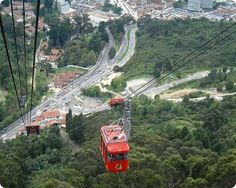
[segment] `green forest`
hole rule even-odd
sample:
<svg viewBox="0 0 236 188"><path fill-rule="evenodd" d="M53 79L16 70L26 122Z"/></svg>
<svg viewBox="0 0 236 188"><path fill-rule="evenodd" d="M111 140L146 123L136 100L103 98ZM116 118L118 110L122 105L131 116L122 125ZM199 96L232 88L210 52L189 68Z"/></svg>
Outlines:
<svg viewBox="0 0 236 188"><path fill-rule="evenodd" d="M97 28L92 26L92 25L89 21L88 15L78 16L74 18L75 22L74 27L69 20L59 21L57 17L57 14L51 14L54 16L46 16L45 19L46 21L52 28L49 33L50 39L50 49L53 47L62 47L65 51L64 57L59 60L58 67L63 67L70 64L75 65L86 67L92 66L96 63L99 56L102 50L109 41L108 35L106 31L106 27L109 28L115 39L117 43L120 43L123 37L124 33L124 25L128 23L132 20L130 17L122 17L119 19L110 21L107 23L101 22ZM116 52L111 51L110 58L114 57ZM59 35L54 35L58 30L58 26L60 30ZM73 38L73 41L68 39ZM55 20L58 20L56 23Z"/></svg>
<svg viewBox="0 0 236 188"><path fill-rule="evenodd" d="M210 71L209 75L205 78L188 82L183 84L181 84L178 86L173 87L173 90L187 88L194 88L203 89L216 88L218 92L232 93L236 92L236 85L233 84L236 82L236 71L232 66L230 69L226 67L223 68L218 70L214 68Z"/></svg>
<svg viewBox="0 0 236 188"><path fill-rule="evenodd" d="M70 112L67 116L67 131L71 138L76 142L79 148L78 152L73 151L71 146L60 134L59 128L55 126L44 130L40 136L21 137L6 143L0 143L0 182L5 187L32 187L36 188L69 187L119 188L142 187L153 187L164 188L168 187L185 188L220 188L224 187L228 188L233 187L236 182L236 129L235 125L236 109L236 97L227 97L221 103L210 99L197 103L190 102L186 97L182 104L175 104L171 102L159 100L158 97L154 100L149 99L142 95L138 98L135 98L132 102L132 130L130 142L131 150L129 154L130 168L127 172L118 174L113 174L106 172L98 147L99 142L100 126L111 123L121 115L121 108L94 114L88 117L82 115L71 118Z"/></svg>

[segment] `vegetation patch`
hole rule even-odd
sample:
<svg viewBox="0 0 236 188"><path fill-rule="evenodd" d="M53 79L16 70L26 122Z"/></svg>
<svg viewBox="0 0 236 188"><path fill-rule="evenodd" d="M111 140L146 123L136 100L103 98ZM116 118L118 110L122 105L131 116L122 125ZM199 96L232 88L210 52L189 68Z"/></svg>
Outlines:
<svg viewBox="0 0 236 188"><path fill-rule="evenodd" d="M7 95L6 91L2 90L0 90L0 102L4 102L5 98L6 94Z"/></svg>
<svg viewBox="0 0 236 188"><path fill-rule="evenodd" d="M100 86L90 86L92 87L82 89L82 94L85 96L99 98L104 102L105 102L109 99L113 97L113 94L112 94L108 92L101 92L100 88L98 87Z"/></svg>
<svg viewBox="0 0 236 188"><path fill-rule="evenodd" d="M204 97L209 97L210 95L206 93L201 91L197 91L197 92L190 93L190 94L185 97L191 98L195 98Z"/></svg>
<svg viewBox="0 0 236 188"><path fill-rule="evenodd" d="M148 74L149 75L158 75L157 72L170 71L175 68L174 64L193 50L230 25L230 22L215 22L204 19L191 19L181 20L179 19L167 21L158 20L145 17L138 21L138 27L136 49L134 56L130 60L124 67L124 73L123 77L127 80L138 75ZM230 68L234 66L235 58L234 52L236 49L235 43L229 42L235 40L236 36L232 36L229 40L228 44L223 48L216 52L215 50L208 52L208 56L198 60L198 62L194 61L190 64L186 66L179 72L174 73L173 76L181 78L185 73L189 73L216 68L222 68L226 66ZM177 65L183 64L186 60L184 60Z"/></svg>
<svg viewBox="0 0 236 188"><path fill-rule="evenodd" d="M234 85L236 81L236 72L234 68L233 67L229 68L226 67L222 69L212 69L209 75L205 78L199 79L200 80L195 80L176 86L175 87L171 89L171 91L181 89L187 88L185 87L192 88L204 89L211 88L216 88L218 92L223 92L227 93L236 92L236 86Z"/></svg>
<svg viewBox="0 0 236 188"><path fill-rule="evenodd" d="M108 85L107 88L109 90L111 90L117 93L124 91L127 85L126 80L125 82L124 78L121 77L123 76L119 76L119 77L114 78L111 83L111 85Z"/></svg>
<svg viewBox="0 0 236 188"><path fill-rule="evenodd" d="M102 6L102 11L106 12L110 12L111 11L115 14L121 15L122 13L122 8L121 8L116 5L112 5L111 3L107 2Z"/></svg>

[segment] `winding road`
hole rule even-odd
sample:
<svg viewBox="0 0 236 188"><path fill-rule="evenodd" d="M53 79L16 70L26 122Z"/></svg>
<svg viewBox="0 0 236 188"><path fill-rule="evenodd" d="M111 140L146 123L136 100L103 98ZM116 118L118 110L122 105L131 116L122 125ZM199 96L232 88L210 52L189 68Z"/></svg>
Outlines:
<svg viewBox="0 0 236 188"><path fill-rule="evenodd" d="M125 36L121 44L120 48L115 57L111 61L108 54L111 47L115 45L114 40L108 28L106 30L109 36L109 44L106 45L101 53L95 66L90 69L87 74L84 75L75 80L66 87L61 91L55 94L55 95L33 109L31 113L33 119L38 111L51 110L55 108L60 110L66 112L71 108L74 114L79 114L81 113L86 114L90 114L96 112L107 110L110 108L106 103L98 107L89 109L85 109L74 105L71 101L76 95L81 94L81 89L94 85L101 81L103 78L107 77L113 73L113 67L117 65L122 67L133 56L135 49L135 45L136 41L135 34L137 30L136 25L130 25L125 27ZM149 87L149 85L147 85L142 89L142 93L152 97L162 92L166 91L175 86L193 80L200 79L206 77L210 73L207 71L195 73L187 77L173 82L164 84L160 86ZM3 135L1 135L1 139L5 140L15 138L16 134L20 129L24 127L22 119L18 119L18 120L9 125ZM136 93L133 93L134 96Z"/></svg>

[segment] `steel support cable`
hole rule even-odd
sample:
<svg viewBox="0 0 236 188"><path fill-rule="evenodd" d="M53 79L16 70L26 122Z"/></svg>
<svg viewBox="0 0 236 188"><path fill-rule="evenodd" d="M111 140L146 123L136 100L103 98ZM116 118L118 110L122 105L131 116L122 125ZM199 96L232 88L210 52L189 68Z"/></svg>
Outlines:
<svg viewBox="0 0 236 188"><path fill-rule="evenodd" d="M177 65L181 62L186 59L190 56L194 54L196 52L204 47L218 37L227 31L235 25L236 25L236 22L232 24L222 31L217 34L209 40L202 45L198 47L179 60L171 66L173 67ZM140 90L141 88L142 90L142 87L154 81L155 81L156 77L155 77L149 81L141 86L137 89L127 96L127 98L131 96L131 94L132 94ZM165 74L163 73L168 72L168 70L163 71L161 74Z"/></svg>
<svg viewBox="0 0 236 188"><path fill-rule="evenodd" d="M195 59L211 49L215 46L219 44L223 41L231 36L236 33L236 31L234 31L232 32L226 36L222 38L223 39L217 41L217 42L213 44L209 47L206 49L202 51L198 54L192 58L188 61L176 68L174 69L176 70L172 71L171 72L160 79L156 81L143 90L137 94L133 96L131 96L134 92L133 92L129 95L130 97L128 98L131 99L136 96L143 92L145 90L151 87L155 84L159 82L164 79L170 75L174 72L180 69L190 63ZM141 86L140 89L144 87L142 86ZM122 127L122 130L120 132L124 129ZM201 60L196 61L198 62ZM224 43L223 47L225 45ZM148 84L143 84L146 85Z"/></svg>
<svg viewBox="0 0 236 188"><path fill-rule="evenodd" d="M22 110L20 105L20 101L16 85L15 78L13 72L12 64L11 62L9 53L6 39L3 25L2 21L2 17L0 12L0 26L3 40L4 44L7 57L9 67L13 83L15 92L17 99L19 108L21 113L21 117L24 124L25 124L25 122Z"/></svg>
<svg viewBox="0 0 236 188"><path fill-rule="evenodd" d="M110 124L108 125L114 125L119 124L119 123L121 120L121 118L120 118L116 120ZM84 125L80 126L79 126L68 131L67 133L69 133L75 130L86 126Z"/></svg>
<svg viewBox="0 0 236 188"><path fill-rule="evenodd" d="M215 53L220 49L224 48L225 47L227 43L223 44L224 45L220 48L216 49L214 53ZM200 60L200 61L209 56L211 54L207 54L207 55ZM152 127L145 129L148 130Z"/></svg>
<svg viewBox="0 0 236 188"><path fill-rule="evenodd" d="M20 90L20 96L22 93L22 88L21 77L20 66L19 61L19 57L17 45L16 32L15 28L15 24L14 13L12 0L10 0L11 13L12 15L11 14L12 21L13 35L15 48L16 58L18 73L19 80Z"/></svg>
<svg viewBox="0 0 236 188"><path fill-rule="evenodd" d="M34 44L33 59L32 74L31 92L31 96L30 109L30 125L31 123L31 114L33 103L34 88L34 84L35 70L36 53L37 49L37 45L38 31L38 26L39 14L40 4L40 0L38 0L37 3L36 19L35 33L34 40Z"/></svg>
<svg viewBox="0 0 236 188"><path fill-rule="evenodd" d="M177 70L185 66L191 62L195 59L203 54L214 47L215 46L219 44L226 39L235 33L236 33L236 31L233 32L223 38L219 41L213 44L209 47L198 54L194 57L190 59L190 60L178 67L168 75L164 76L166 77L168 76ZM114 125L117 121L119 125L119 123L121 119L120 118L116 120L111 124L109 125ZM121 132L125 129L123 128L122 127L121 131L118 132L113 138L108 141L109 144L111 140ZM68 132L68 133L79 128L81 127L77 127L73 129L69 131ZM158 81L158 82L162 80L163 78L164 80L164 77L159 80ZM151 84L149 87L148 85L148 88L152 86ZM132 99L134 97L133 95ZM157 81L154 83L155 84ZM145 90L147 89L146 87Z"/></svg>
<svg viewBox="0 0 236 188"><path fill-rule="evenodd" d="M26 30L25 24L26 26L25 15L25 0L23 0L23 31L24 29L23 34L23 40L24 56L24 67L25 71L24 69L25 83L25 87L26 103L26 123L28 119L28 114L29 106L27 100L28 102L28 88L27 83L28 79L27 70L27 58L26 43L26 35L25 28Z"/></svg>
<svg viewBox="0 0 236 188"><path fill-rule="evenodd" d="M130 94L132 95L133 93L136 95L129 97L132 98L139 95L140 94L145 90L149 89L151 87L157 83L171 75L173 73L182 68L193 61L193 60L197 58L203 54L211 49L215 46L219 44L223 41L231 36L236 33L236 30L232 32L231 33L224 37L220 40L213 44L209 47L206 49L202 51L198 54L183 64L176 68L172 71L160 79L155 81L155 82L145 88L139 92L135 94L134 92ZM196 63L200 61L200 60L196 62Z"/></svg>

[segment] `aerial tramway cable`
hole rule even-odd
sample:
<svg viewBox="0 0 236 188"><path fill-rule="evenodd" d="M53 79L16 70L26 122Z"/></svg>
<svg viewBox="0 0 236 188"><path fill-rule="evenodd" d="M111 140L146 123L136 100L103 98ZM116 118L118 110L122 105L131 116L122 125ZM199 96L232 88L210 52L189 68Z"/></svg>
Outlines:
<svg viewBox="0 0 236 188"><path fill-rule="evenodd" d="M228 38L233 35L236 31L234 31L229 34L221 39L215 42L210 46L199 53L183 64L182 64L178 67L177 67L172 71L168 74L158 80L154 80L156 79L156 77L148 82L141 86L137 89L131 93L126 97L124 98L129 99L131 99L137 96L143 92L141 89L146 86L148 87L143 89L145 90L151 87L155 84L161 81L178 70L191 63L191 62L199 57L214 47L220 44L220 43ZM202 45L198 47L191 52L189 54L182 58L173 65L174 66L175 66L195 53L204 47L218 37L234 26L236 23L234 23L213 37ZM78 127L75 128L69 131L70 132L77 129ZM113 122L119 122L120 119L117 120ZM203 59L199 60L196 63L200 62ZM162 74L166 72L168 71L163 71ZM136 92L140 90L141 90L140 92L136 93ZM132 97L132 94L136 94L134 95ZM150 84L151 82L151 85L147 85ZM225 42L224 46L226 44Z"/></svg>
<svg viewBox="0 0 236 188"><path fill-rule="evenodd" d="M231 36L236 33L236 30L223 37L222 39L218 40L205 49L200 52L200 53L196 55L186 62L175 68L169 73L163 77L158 80L153 80L157 78L155 78L150 81L147 83L141 86L136 90L134 91L126 97L125 96L126 100L130 100L136 96L137 96L157 83L166 78L170 75L177 71L178 70L189 64L194 60L202 55L214 47L218 45L225 40ZM178 60L178 65L183 60L190 56L195 52L199 50L208 44L219 36L225 32L230 28L236 24L236 23L234 23L226 29L218 34L208 41L201 46L196 48L196 49L191 52L186 56L179 61ZM120 130L122 131L126 128L124 127ZM196 63L200 61L199 59ZM136 94L134 95L132 97L132 94ZM144 86L148 86L146 87L144 88ZM118 134L114 136L116 136L119 134L117 133ZM177 65L177 63L174 64ZM138 91L140 92L136 93ZM143 87L144 89L142 89ZM140 91L138 90L142 90ZM148 85L149 84L151 85Z"/></svg>
<svg viewBox="0 0 236 188"><path fill-rule="evenodd" d="M38 26L39 14L40 4L40 0L38 0L37 3L36 18L35 34L34 39L34 44L33 59L32 74L31 92L30 110L30 118L31 118L31 113L33 105L33 101L34 89L34 83L35 71L36 55L37 47L38 31ZM30 123L31 123L31 119L30 119Z"/></svg>
<svg viewBox="0 0 236 188"><path fill-rule="evenodd" d="M27 83L28 79L27 70L27 58L26 43L26 35L25 28L26 30L25 24L26 26L25 15L25 0L23 0L23 31L24 29L23 34L23 39L24 55L24 69L25 83L25 87L26 103L26 123L28 120L28 112L29 108L28 101L28 87Z"/></svg>
<svg viewBox="0 0 236 188"><path fill-rule="evenodd" d="M227 31L231 28L236 25L236 22L232 24L222 31L217 34L209 40L202 45L196 48L185 56L172 65L172 67L176 66L177 65L187 58L192 55L196 52L204 47L218 37ZM132 94L138 91L144 86L156 80L156 77L155 77L149 81L142 86L137 89L127 96L128 97ZM160 74L163 74L169 71L167 70L169 69L166 69Z"/></svg>
<svg viewBox="0 0 236 188"><path fill-rule="evenodd" d="M182 68L193 61L194 60L205 53L206 52L213 48L214 46L218 45L223 41L230 37L231 36L236 33L236 30L232 32L231 33L224 37L220 40L216 41L216 43L214 43L209 47L206 49L202 51L198 54L183 64L182 63L179 67L175 68L174 69L174 70L169 73L153 83L152 83L148 86L142 90L140 92L136 93L137 90L136 90L130 94L129 95L130 98L134 98L132 97L137 96L143 92L143 91L148 89L157 83L158 83L169 76L173 73ZM144 86L148 84L148 83L144 85L137 89L139 90L143 88ZM134 96L130 96L133 94L135 94ZM198 60L197 62L199 62Z"/></svg>
<svg viewBox="0 0 236 188"><path fill-rule="evenodd" d="M15 52L16 60L18 72L19 81L20 91L20 97L22 93L21 75L20 66L19 57L17 45L16 33L15 28L15 20L14 15L13 4L12 0L10 0L11 13L12 15L11 14L12 21L13 37L14 38Z"/></svg>
<svg viewBox="0 0 236 188"><path fill-rule="evenodd" d="M13 72L12 64L11 62L9 53L6 39L3 25L2 20L1 11L0 14L0 26L3 40L4 44L7 57L9 67L13 83L15 92L17 99L19 108L21 113L21 117L24 124L25 124L25 122L22 110L20 105L20 101L18 93L16 84L15 79Z"/></svg>

